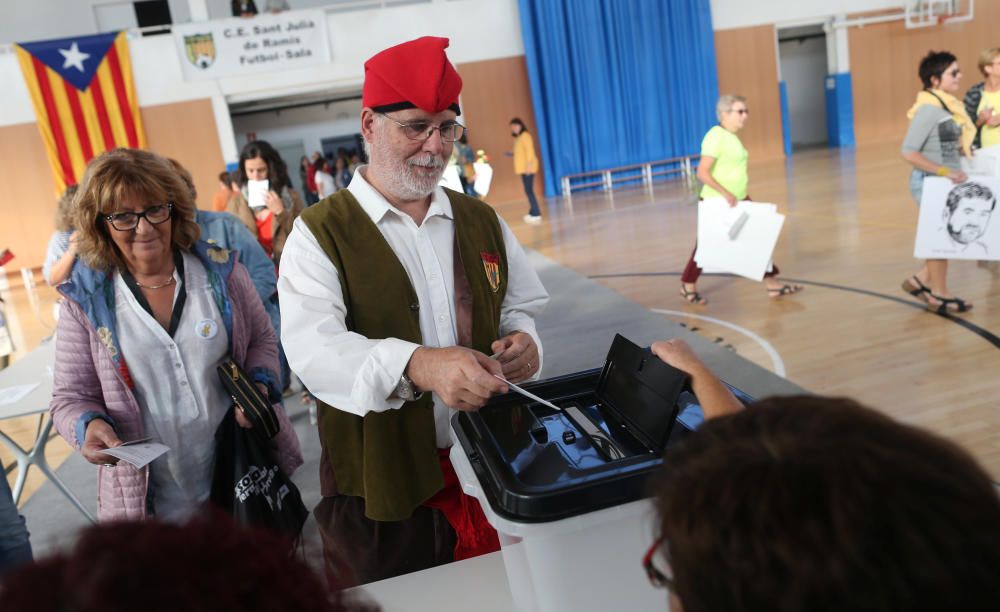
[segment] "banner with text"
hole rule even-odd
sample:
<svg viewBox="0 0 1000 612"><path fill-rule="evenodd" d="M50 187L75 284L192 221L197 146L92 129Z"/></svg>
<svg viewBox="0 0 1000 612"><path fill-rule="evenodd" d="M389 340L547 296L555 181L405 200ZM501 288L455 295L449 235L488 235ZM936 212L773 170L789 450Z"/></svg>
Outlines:
<svg viewBox="0 0 1000 612"><path fill-rule="evenodd" d="M261 14L251 18L234 18L173 26L173 33L181 58L182 69L186 80L216 79L242 75L281 71L317 65L329 62L330 57L325 14L322 10L310 11L293 11L274 14Z"/></svg>

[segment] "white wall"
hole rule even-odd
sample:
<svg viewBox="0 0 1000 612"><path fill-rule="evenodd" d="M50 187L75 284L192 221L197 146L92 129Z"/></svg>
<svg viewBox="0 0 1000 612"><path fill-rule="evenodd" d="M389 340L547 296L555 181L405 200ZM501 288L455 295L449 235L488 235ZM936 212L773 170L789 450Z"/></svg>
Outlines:
<svg viewBox="0 0 1000 612"><path fill-rule="evenodd" d="M99 33L93 5L120 4L114 0L3 0L2 14L4 19L0 19L0 43L23 42ZM182 23L190 21L190 11L187 0L168 0L172 18L174 23Z"/></svg>
<svg viewBox="0 0 1000 612"><path fill-rule="evenodd" d="M321 139L354 134L360 132L360 100L348 100L331 104L328 108L321 106L313 106L301 108L234 117L233 129L239 146L246 142L246 133L255 132L258 139L265 140L275 145L302 141L305 151L309 154L315 151L322 151ZM299 160L285 160L290 166Z"/></svg>
<svg viewBox="0 0 1000 612"><path fill-rule="evenodd" d="M339 3L357 3L358 0L288 0L291 8L296 10L334 6ZM218 19L231 16L231 0L203 0L207 6L209 19ZM259 10L263 10L267 0L255 0L255 3ZM419 0L417 1L430 2L435 0ZM372 0L372 4L380 0Z"/></svg>
<svg viewBox="0 0 1000 612"><path fill-rule="evenodd" d="M455 64L524 55L516 0L434 0L428 4L419 4L383 9L328 13L327 20L332 61L327 65L292 71L210 81L184 82L181 72L181 57L171 36L140 37L130 40L130 52L140 107L204 98L212 98L224 159L228 162L236 161L238 151L226 102L246 101L313 91L359 91L363 82L363 64L366 59L385 47L423 35L447 36L452 40L448 55ZM35 122L34 112L13 49L0 50L0 117L0 126ZM65 31L54 33L46 27L45 39L73 34ZM51 4L64 4L53 0L44 0ZM83 24L74 31L80 33Z"/></svg>
<svg viewBox="0 0 1000 612"><path fill-rule="evenodd" d="M771 24L783 24L813 20L819 22L826 18L837 14L867 12L896 8L903 9L904 0L757 0L753 1L741 0L710 0L713 26L713 30L719 30Z"/></svg>

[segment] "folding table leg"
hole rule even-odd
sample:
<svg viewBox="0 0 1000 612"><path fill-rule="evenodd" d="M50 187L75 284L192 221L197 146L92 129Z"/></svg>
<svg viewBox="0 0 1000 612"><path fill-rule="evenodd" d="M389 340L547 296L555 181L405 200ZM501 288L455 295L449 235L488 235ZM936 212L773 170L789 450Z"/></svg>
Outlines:
<svg viewBox="0 0 1000 612"><path fill-rule="evenodd" d="M91 522L96 522L94 518L73 493L50 467L47 462L45 455L45 449L53 426L53 422L50 416L36 439L34 444L29 451L25 451L4 433L0 431L0 439L11 451L15 455L19 471L12 494L16 505L18 503L24 486L28 469L31 465L36 465L70 502Z"/></svg>

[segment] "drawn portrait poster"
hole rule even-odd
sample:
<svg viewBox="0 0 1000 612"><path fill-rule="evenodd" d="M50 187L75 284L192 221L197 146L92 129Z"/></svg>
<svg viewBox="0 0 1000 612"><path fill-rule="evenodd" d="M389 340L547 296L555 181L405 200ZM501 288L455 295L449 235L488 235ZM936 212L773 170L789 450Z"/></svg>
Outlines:
<svg viewBox="0 0 1000 612"><path fill-rule="evenodd" d="M925 177L915 244L914 257L922 259L1000 260L1000 219L994 220L1000 188L1000 177L982 176L972 176L965 183L955 184L948 179L940 177Z"/></svg>

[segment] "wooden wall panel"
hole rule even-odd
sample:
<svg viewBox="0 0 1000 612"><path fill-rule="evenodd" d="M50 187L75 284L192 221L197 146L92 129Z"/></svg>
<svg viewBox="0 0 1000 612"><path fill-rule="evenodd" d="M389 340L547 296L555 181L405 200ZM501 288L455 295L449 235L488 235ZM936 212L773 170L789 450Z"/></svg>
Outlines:
<svg viewBox="0 0 1000 612"><path fill-rule="evenodd" d="M159 154L174 158L192 173L198 194L198 204L200 208L211 209L212 196L217 189L218 183L217 176L225 167L211 102L208 98L186 102L144 107L140 109L145 127L149 149Z"/></svg>
<svg viewBox="0 0 1000 612"><path fill-rule="evenodd" d="M975 19L965 23L908 30L902 21L851 28L848 32L852 80L856 140L858 144L891 140L902 142L908 123L906 113L922 85L918 76L919 61L930 50L947 50L956 55L963 72L961 98L967 89L983 79L976 65L981 50L1000 44L996 35L996 24L1000 22L1000 1L975 3Z"/></svg>
<svg viewBox="0 0 1000 612"><path fill-rule="evenodd" d="M538 141L527 70L524 56L506 58L461 64L456 67L463 80L462 104L463 116L469 129L469 143L473 150L484 149L489 157L494 170L494 176L488 200L492 204L524 199L526 214L527 205L520 179L513 171L512 159L503 154L513 149L513 139L509 130L509 120L516 116L524 121L535 138L536 151L541 160L541 149ZM535 179L535 194L541 197L544 166Z"/></svg>
<svg viewBox="0 0 1000 612"><path fill-rule="evenodd" d="M58 197L44 147L36 125L32 123L0 127L0 163L11 178L5 187L6 195L0 202L0 224L6 229L0 249L10 248L18 258L8 265L8 270L42 265L48 240L53 230L53 218ZM210 209L212 196L217 184L216 176L225 166L223 160L210 100L205 99L173 104L144 107L140 109L146 131L149 148L158 153L177 159L192 172L199 195L199 206Z"/></svg>
<svg viewBox="0 0 1000 612"><path fill-rule="evenodd" d="M741 131L740 138L749 152L751 160L773 159L783 157L782 126L778 80L775 31L772 25L715 31L716 58L720 93L746 96L751 113L745 128Z"/></svg>
<svg viewBox="0 0 1000 612"><path fill-rule="evenodd" d="M58 195L55 190L55 184L42 139L35 123L8 126L0 128L0 163L9 177L4 187L5 195L0 201L0 224L4 229L1 249L10 248L17 258L7 265L8 275L14 276L13 271L23 267L39 266L43 263L45 250L54 226L54 215Z"/></svg>

